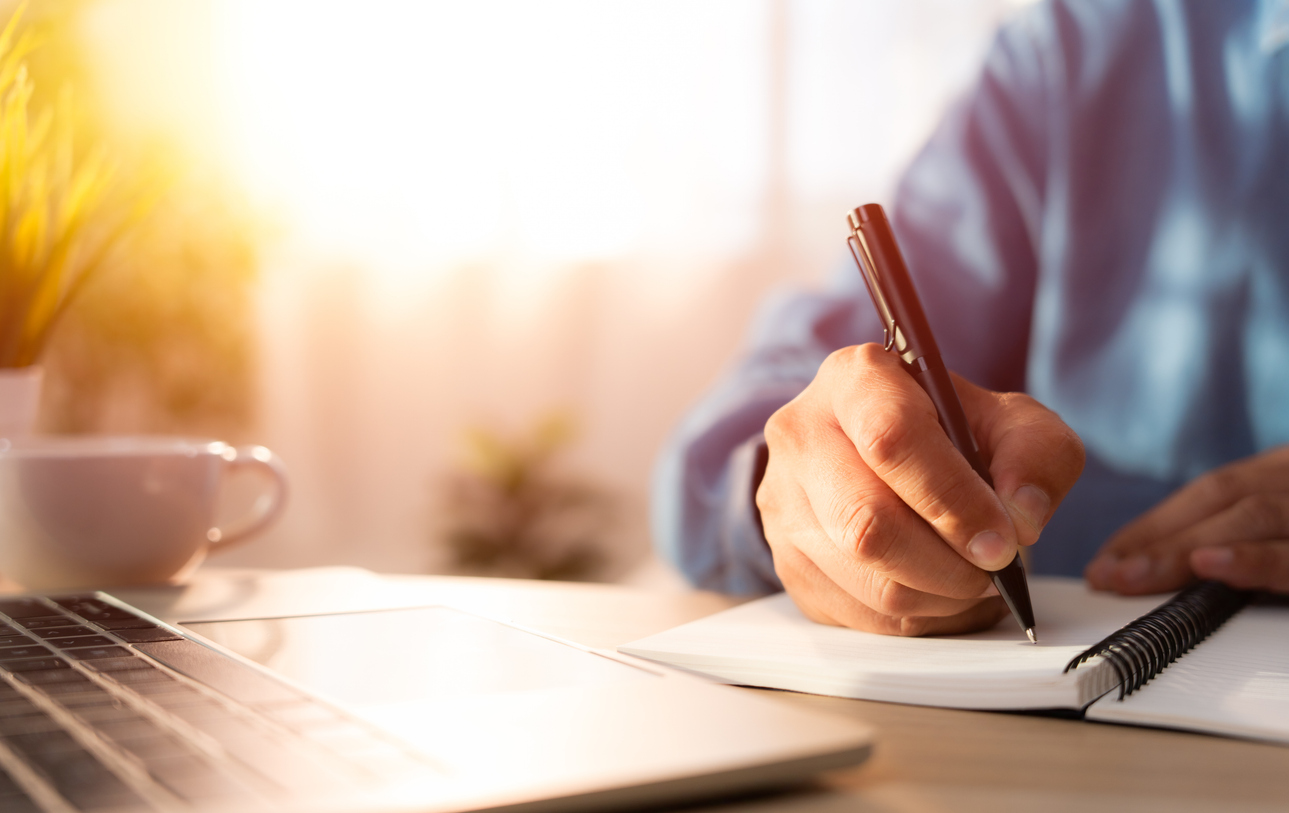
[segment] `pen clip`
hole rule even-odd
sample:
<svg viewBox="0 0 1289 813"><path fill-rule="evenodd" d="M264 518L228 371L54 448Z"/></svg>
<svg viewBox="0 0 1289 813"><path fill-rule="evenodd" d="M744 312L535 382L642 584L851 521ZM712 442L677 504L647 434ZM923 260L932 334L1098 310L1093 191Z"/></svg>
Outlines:
<svg viewBox="0 0 1289 813"><path fill-rule="evenodd" d="M884 350L890 351L898 343L897 353L903 353L906 346L903 333L900 329L884 294L876 272L876 266L868 249L867 243L852 213L850 217L851 236L846 240L883 325L884 337Z"/></svg>

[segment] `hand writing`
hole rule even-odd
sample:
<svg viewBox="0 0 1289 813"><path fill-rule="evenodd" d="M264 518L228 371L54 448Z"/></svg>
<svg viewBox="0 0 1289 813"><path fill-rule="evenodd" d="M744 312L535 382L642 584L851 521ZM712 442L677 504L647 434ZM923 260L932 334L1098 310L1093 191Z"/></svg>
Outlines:
<svg viewBox="0 0 1289 813"><path fill-rule="evenodd" d="M1083 447L1075 434L1056 415L1025 395L989 392L955 376L955 385L996 486L992 491L955 449L940 426L932 403L894 356L873 343L839 350L825 360L812 384L768 420L765 431L770 460L756 498L779 577L802 612L815 621L889 634L914 635L962 632L991 626L1007 613L986 572L1009 564L1019 545L1031 545L1083 468Z"/></svg>

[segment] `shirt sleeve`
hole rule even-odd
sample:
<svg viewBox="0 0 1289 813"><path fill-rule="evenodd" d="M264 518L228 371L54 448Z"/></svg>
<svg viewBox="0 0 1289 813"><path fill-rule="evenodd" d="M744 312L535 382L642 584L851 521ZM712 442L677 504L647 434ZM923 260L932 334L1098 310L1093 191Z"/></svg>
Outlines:
<svg viewBox="0 0 1289 813"><path fill-rule="evenodd" d="M950 111L899 185L893 224L949 367L977 383L997 390L1023 389L1036 264L1033 244L1041 213L1043 155L1035 149L1037 109L1030 98L1042 84L1024 20L999 35L976 88ZM732 593L755 594L781 589L753 499L766 463L762 430L767 419L808 385L826 356L838 348L883 338L880 325L859 276L848 257L826 291L778 295L770 301L757 318L745 355L685 419L661 454L654 480L653 528L658 550L699 587ZM845 233L839 212L839 248Z"/></svg>
<svg viewBox="0 0 1289 813"><path fill-rule="evenodd" d="M1045 14L1022 14L998 33L973 90L947 112L935 132L903 176L897 189L892 222L947 366L973 383L998 391L1025 391L1046 198L1053 178L1059 182L1061 168L1049 166L1045 123L1050 118L1049 66L1041 56L1041 43L1052 35Z"/></svg>
<svg viewBox="0 0 1289 813"><path fill-rule="evenodd" d="M653 511L654 536L660 553L680 569L697 587L737 594L758 594L782 589L763 534L753 498L767 459L761 430L770 416L807 386L825 357L836 348L880 338L881 332L871 305L866 305L856 272L840 275L830 291L782 293L769 300L756 319L745 356L687 416L663 450L655 472Z"/></svg>

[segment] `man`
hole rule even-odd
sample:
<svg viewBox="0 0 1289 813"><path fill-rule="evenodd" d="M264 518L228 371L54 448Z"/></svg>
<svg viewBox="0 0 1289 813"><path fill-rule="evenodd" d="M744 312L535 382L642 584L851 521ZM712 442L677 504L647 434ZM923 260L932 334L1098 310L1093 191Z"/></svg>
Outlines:
<svg viewBox="0 0 1289 813"><path fill-rule="evenodd" d="M661 548L699 585L738 593L784 589L815 620L894 634L948 633L989 626L1005 613L984 572L1006 565L1018 547L1031 546L1035 572L1085 574L1094 587L1133 594L1172 590L1197 577L1222 579L1236 586L1289 591L1289 417L1289 0L1055 0L1030 8L1000 31L974 91L948 115L899 185L893 223L996 486L991 492L948 444L928 399L891 356L869 343L881 334L857 271L848 268L827 293L786 298L762 314L747 357L686 420L659 464L654 518Z"/></svg>

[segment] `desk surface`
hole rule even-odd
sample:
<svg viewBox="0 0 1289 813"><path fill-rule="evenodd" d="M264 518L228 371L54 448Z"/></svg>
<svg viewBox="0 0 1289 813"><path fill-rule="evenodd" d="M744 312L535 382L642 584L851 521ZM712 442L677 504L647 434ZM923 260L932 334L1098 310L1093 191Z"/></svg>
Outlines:
<svg viewBox="0 0 1289 813"><path fill-rule="evenodd" d="M1020 715L945 710L766 691L776 700L854 716L878 728L876 755L863 766L823 777L818 788L703 807L721 813L831 813L835 811L1085 811L1089 810L1138 811L1289 810L1289 748L1199 735ZM598 648L610 648L731 606L736 600L708 593L657 593L621 587L422 576L375 577L363 571L341 568L277 572L203 569L189 587L115 590L116 595L165 620L176 621L335 611L364 608L447 604L486 614Z"/></svg>

